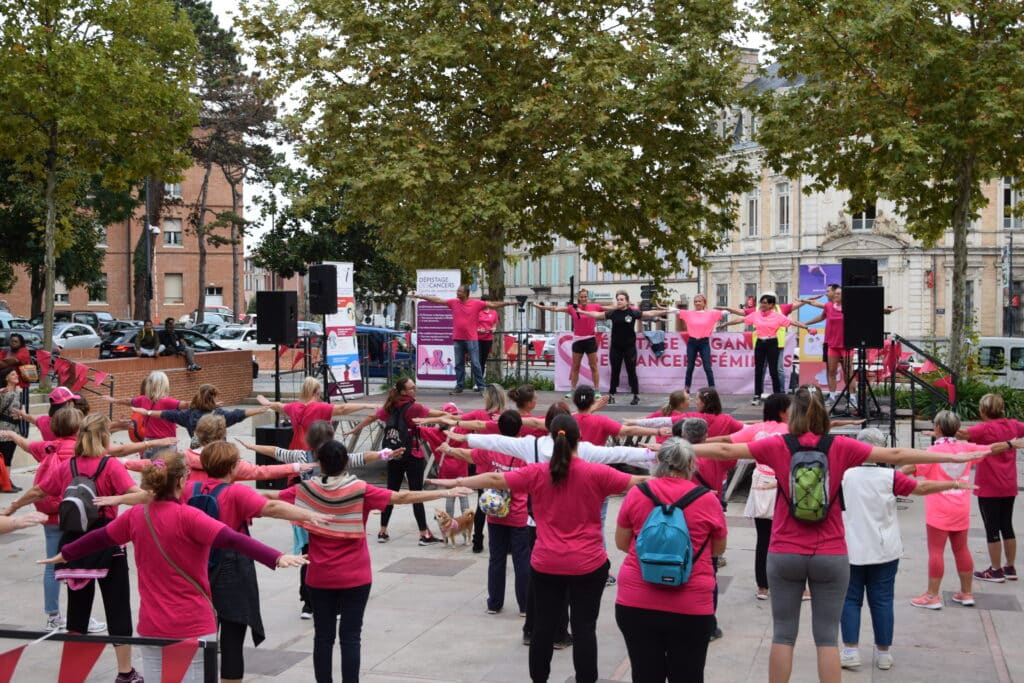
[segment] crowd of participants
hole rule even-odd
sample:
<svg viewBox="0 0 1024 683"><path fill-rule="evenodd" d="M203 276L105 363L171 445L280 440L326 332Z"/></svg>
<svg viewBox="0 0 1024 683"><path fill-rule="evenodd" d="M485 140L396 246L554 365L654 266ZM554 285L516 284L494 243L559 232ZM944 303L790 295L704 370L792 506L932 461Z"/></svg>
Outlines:
<svg viewBox="0 0 1024 683"><path fill-rule="evenodd" d="M935 415L935 443L926 450L887 447L879 430L864 429L854 438L829 433L835 427L820 389L804 385L791 396L775 392L763 404L763 419L746 424L725 413L715 388L678 392L649 417L621 423L599 413L609 401L585 383L540 413L533 387L483 387L484 409L463 413L452 403L433 410L417 401L415 381L404 377L391 388L384 403L322 403L320 381L307 378L297 402L279 403L260 398L258 409L220 408L215 387L204 384L189 401L170 397L167 376L157 370L126 403L144 422L147 441L111 444L111 431L139 423L110 421L66 387L53 390L48 414L33 419L43 438L32 442L7 429L0 435L38 460L33 484L3 510L0 533L40 523L44 535L43 608L48 630L219 640L221 679L244 679L243 645L247 631L256 645L265 639L255 561L272 568L299 567L300 617L313 619L315 680L332 681L334 643L340 643L342 681L359 680L362 623L373 581L366 525L371 511L382 512L375 540L385 544L393 506L412 504L421 546L437 544L422 504L445 497L450 518L459 499L465 513L474 490L473 552L489 551L485 612L494 615L505 610L507 563L511 556L515 605L521 617L531 680L548 681L554 650L571 646L577 682L598 681L597 623L603 592L615 585L615 618L629 654L633 681L701 681L710 642L724 635L717 624L718 581L728 536L723 489L737 459L755 462L744 514L754 519L757 536L752 599L770 601L773 624L768 680L789 680L803 601L809 598L820 681L839 681L841 669L863 666L859 644L861 606L867 594L874 634L873 667L892 668L894 582L902 549L896 513L896 496L924 495L929 559L925 593L911 601L916 608L942 609L943 547L953 548L959 583L953 602L973 606L972 580L1017 580L1012 515L1017 480L1014 448L1024 445L1024 424L1006 418L1001 397L991 394L980 400L981 423L966 430L949 410ZM651 582L638 541L656 507L682 510L693 551L689 577L675 586ZM269 409L288 415L294 430L288 449L236 442L281 464L256 467L227 438L227 427ZM371 410L352 430L401 422L408 446L351 454L337 438L331 419ZM807 450L823 453L828 473L818 521L803 519L791 463ZM161 679L161 649L142 646L142 674L133 668L131 645L116 645L119 683ZM251 537L248 526L256 516L287 520L293 527L293 551L285 554ZM978 496L991 565L975 572L967 546L971 492ZM94 482L96 515L83 530L67 522L69 490L85 479ZM625 557L616 578L605 542L608 497L626 494L609 535ZM387 488L370 485L348 471L375 460L387 460ZM126 544L135 545L139 621L134 626ZM290 477L282 491L257 492L239 481ZM106 624L91 617L96 588L102 597ZM184 680L203 680L198 653ZM190 447L176 451L178 425L187 429ZM438 478L424 479L430 454L436 459ZM66 613L60 609L60 581L66 584ZM635 445L610 445L629 438L649 441ZM37 512L17 515L18 509L34 504Z"/></svg>

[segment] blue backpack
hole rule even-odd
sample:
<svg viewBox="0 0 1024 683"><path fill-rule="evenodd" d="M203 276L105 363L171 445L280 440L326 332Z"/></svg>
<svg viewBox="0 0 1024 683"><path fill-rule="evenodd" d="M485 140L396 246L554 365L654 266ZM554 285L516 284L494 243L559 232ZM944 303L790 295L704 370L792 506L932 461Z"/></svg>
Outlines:
<svg viewBox="0 0 1024 683"><path fill-rule="evenodd" d="M202 511L208 516L219 521L220 507L219 508L218 495L230 485L226 483L221 483L207 493L202 493L203 482L194 482L192 493L186 504ZM208 570L211 570L217 566L220 558L219 551L211 548L208 563Z"/></svg>
<svg viewBox="0 0 1024 683"><path fill-rule="evenodd" d="M677 501L669 505L662 503L651 490L647 482L639 485L639 490L655 504L636 539L635 548L644 581L663 586L682 586L689 580L693 566L702 553L710 538L706 540L694 555L689 529L682 510L705 493L711 492L709 488L698 486Z"/></svg>

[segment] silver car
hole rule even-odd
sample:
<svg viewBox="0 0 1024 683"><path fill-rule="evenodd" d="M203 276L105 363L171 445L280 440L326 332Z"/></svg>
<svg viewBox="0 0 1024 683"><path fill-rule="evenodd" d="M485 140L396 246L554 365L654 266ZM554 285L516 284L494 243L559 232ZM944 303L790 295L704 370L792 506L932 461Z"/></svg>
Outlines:
<svg viewBox="0 0 1024 683"><path fill-rule="evenodd" d="M101 343L101 338L91 326L82 323L70 322L60 322L54 324L53 340L54 346L60 349L85 349L98 348ZM43 334L43 325L38 325L32 329L41 335Z"/></svg>

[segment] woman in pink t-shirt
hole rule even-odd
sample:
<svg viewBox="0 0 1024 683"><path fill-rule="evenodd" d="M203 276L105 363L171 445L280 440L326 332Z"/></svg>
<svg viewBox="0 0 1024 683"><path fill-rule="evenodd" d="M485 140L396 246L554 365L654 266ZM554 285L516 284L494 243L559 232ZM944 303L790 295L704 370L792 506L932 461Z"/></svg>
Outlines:
<svg viewBox="0 0 1024 683"><path fill-rule="evenodd" d="M44 561L50 563L71 561L103 549L132 542L139 584L139 634L144 637L216 639L217 624L211 599L207 570L211 548L241 552L271 568L297 566L306 562L305 558L281 553L245 535L238 533L194 507L181 504L189 468L181 454L166 449L157 453L144 470L142 484L154 502L133 506L126 514L64 546L60 554ZM142 646L144 674L153 682L162 678L162 647ZM183 681L203 681L201 650L195 656ZM142 681L136 674L125 681ZM124 595L125 606L130 596Z"/></svg>
<svg viewBox="0 0 1024 683"><path fill-rule="evenodd" d="M333 404L319 401L323 391L321 381L315 377L307 377L303 382L300 393L299 401L286 403L270 401L262 395L257 395L257 400L262 406L271 408L274 412L286 414L292 424L292 435L288 448L294 450L305 448L305 432L312 423L318 420L325 420L329 421L333 418L365 410L375 410L379 408L377 404L349 402Z"/></svg>
<svg viewBox="0 0 1024 683"><path fill-rule="evenodd" d="M438 499L468 495L470 490L463 488L441 491L394 491L369 485L346 472L349 456L345 446L333 439L315 451L321 475L281 491L277 496L280 500L335 517L327 526L302 524L309 532L309 565L306 579L312 601L314 628L313 663L317 682L331 680L333 649L336 636L340 641L342 681L357 681L359 676L362 622L371 587L372 577L365 527L370 511L388 509L397 504L421 504Z"/></svg>
<svg viewBox="0 0 1024 683"><path fill-rule="evenodd" d="M110 404L141 408L152 411L177 410L186 407L186 403L170 396L170 382L165 372L153 370L141 383L139 396L117 399L111 396L101 397ZM176 436L177 424L163 419L158 415L148 416L133 412L133 421L138 420L144 425L143 432L146 438L157 439ZM156 452L156 448L147 450L144 457L148 459Z"/></svg>
<svg viewBox="0 0 1024 683"><path fill-rule="evenodd" d="M698 293L693 298L694 310L677 309L677 317L685 323L687 334L687 366L684 385L686 393L690 391L696 360L699 354L706 378L708 387L715 388L715 383L711 360L710 338L716 326L721 322L724 315L723 311L707 309L707 301L704 294Z"/></svg>
<svg viewBox="0 0 1024 683"><path fill-rule="evenodd" d="M842 300L842 288L835 284L826 295L828 299L824 304L814 299L800 299L801 302L824 310L818 317L807 321L807 325L814 325L825 320L824 343L828 351L826 360L827 380L830 399L834 400L836 396L837 382L837 371L842 362L842 377L851 379L851 352L844 347L844 322Z"/></svg>
<svg viewBox="0 0 1024 683"><path fill-rule="evenodd" d="M786 438L768 438L746 444L702 444L694 447L699 457L725 459L750 458L786 475L778 477L778 491L767 570L770 585L774 635L769 661L769 680L778 683L789 680L804 588L809 582L812 598L812 628L817 650L819 678L824 681L840 681L841 673L837 628L849 577L849 565L840 505L831 504L822 522L813 523L798 521L790 512L789 476L791 453L788 437L795 437L801 448L816 447L824 436L832 441L826 447L829 466L829 501L834 502L839 496L843 473L867 461L906 464L941 462L962 462L974 458L973 454L941 454L911 449L874 447L843 436L828 437L829 417L820 390L814 386L802 386L793 396L789 417L789 434Z"/></svg>
<svg viewBox="0 0 1024 683"><path fill-rule="evenodd" d="M676 390L670 394L665 404L658 410L646 416L646 418L667 417L674 421L682 419L684 411L689 407L690 398L687 392L682 390ZM669 437L665 436L655 436L655 442L659 444L663 443Z"/></svg>
<svg viewBox="0 0 1024 683"><path fill-rule="evenodd" d="M711 557L720 555L725 551L727 530L723 511L715 495L701 495L683 509L694 553L692 570L689 580L681 586L659 586L644 580L636 551L636 540L655 504L648 495L652 495L664 506L680 500L699 486L691 480L696 470L693 449L685 440L673 437L664 443L658 453L652 479L628 492L620 509L615 537L617 547L627 554L620 571L616 601L616 621L625 639L635 681L702 681L708 644L714 627L714 604L715 578Z"/></svg>
<svg viewBox="0 0 1024 683"><path fill-rule="evenodd" d="M1017 482L1016 450L1010 450L994 457L987 457L977 463L975 479L979 510L984 524L991 567L982 571L975 571L974 576L984 581L1002 583L1006 580L1018 580L1015 568L1016 543L1012 517L1015 500L1018 491ZM982 423L957 431L957 438L967 440L973 443L987 445L1024 437L1024 423L1005 417L1005 402L1001 395L989 392L979 400L979 416ZM1006 564L1002 566L1001 559L1005 554Z"/></svg>
<svg viewBox="0 0 1024 683"><path fill-rule="evenodd" d="M400 378L390 390L383 406L375 414L366 417L348 433L357 432L377 420L386 423L395 412L399 412L403 417L409 437L406 453L401 457L387 460L387 489L394 491L400 491L403 479L408 480L409 491L422 491L425 468L425 460L419 441L417 419L427 417L442 417L448 415L444 411L430 409L416 401L416 384L412 378ZM430 533L423 504L418 502L413 504L413 513L420 533L418 545L425 546L442 541ZM378 544L389 541L388 526L393 508L389 504L382 513L377 538Z"/></svg>
<svg viewBox="0 0 1024 683"><path fill-rule="evenodd" d="M537 540L531 557L532 579L536 595L536 614L530 646L529 665L531 680L548 681L556 630L564 618L564 605L568 599L574 644L575 679L580 683L593 683L598 679L596 626L602 594L607 580L610 564L603 546L600 513L601 501L609 495L623 492L646 478L626 475L607 466L590 463L575 457L581 433L573 416L562 414L552 420L553 453L550 462L535 464L510 472L493 472L455 480L430 480L435 484L446 487L461 485L477 488L509 489L514 493L525 492L530 494L537 527Z"/></svg>
<svg viewBox="0 0 1024 683"><path fill-rule="evenodd" d="M577 303L571 303L564 307L543 305L534 303L534 307L544 311L567 313L572 321L572 363L570 371L570 390L576 390L583 356L587 356L591 374L590 383L597 386L599 381L598 347L596 337L596 319L581 313L585 311L601 313L612 308L589 302L589 291L582 287L578 292Z"/></svg>
<svg viewBox="0 0 1024 683"><path fill-rule="evenodd" d="M741 318L732 318L726 325L744 324L753 326L755 338L754 348L755 368L753 405L760 405L764 387L764 370L767 363L771 380L773 393L782 393L783 390L778 370L780 343L778 336L780 329L792 326L808 329L804 323L790 319L775 309L777 301L775 296L766 293L759 298L759 309Z"/></svg>
<svg viewBox="0 0 1024 683"><path fill-rule="evenodd" d="M928 583L926 592L911 601L911 605L928 609L940 609L942 605L940 590L944 569L944 551L947 539L952 550L960 582L960 591L952 596L953 601L966 606L974 605L972 586L973 561L968 545L968 532L970 525L971 476L972 462L904 466L903 473L939 482L952 482L953 489L944 491L942 495L928 496L925 500L925 515L928 555ZM968 442L957 441L955 437L961 426L960 418L952 411L942 410L933 419L936 440L927 450L946 453L971 452L980 455L989 449Z"/></svg>

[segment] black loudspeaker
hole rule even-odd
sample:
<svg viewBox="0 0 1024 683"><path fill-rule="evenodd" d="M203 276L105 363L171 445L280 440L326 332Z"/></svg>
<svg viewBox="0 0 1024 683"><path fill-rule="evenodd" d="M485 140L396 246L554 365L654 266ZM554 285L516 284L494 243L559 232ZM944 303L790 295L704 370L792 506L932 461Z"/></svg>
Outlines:
<svg viewBox="0 0 1024 683"><path fill-rule="evenodd" d="M876 286L843 286L842 299L844 334L844 348L851 350L861 347L879 349L883 348L884 334L883 326L884 310L884 288Z"/></svg>
<svg viewBox="0 0 1024 683"><path fill-rule="evenodd" d="M255 441L257 445L268 445L283 448L288 448L293 430L289 427L276 427L272 426L255 427ZM273 480L258 480L254 483L256 488L261 489L281 490L287 488L289 479L287 477ZM280 465L280 461L261 454L256 454L255 461L257 465Z"/></svg>
<svg viewBox="0 0 1024 683"><path fill-rule="evenodd" d="M841 263L841 285L844 290L848 287L854 286L858 287L862 286L873 287L878 285L877 272L877 260L873 259L849 258L842 258Z"/></svg>
<svg viewBox="0 0 1024 683"><path fill-rule="evenodd" d="M293 345L297 340L297 295L295 291L257 291L257 342L261 344Z"/></svg>
<svg viewBox="0 0 1024 683"><path fill-rule="evenodd" d="M335 265L312 265L308 270L309 282L309 301L311 314L327 315L337 313L337 270Z"/></svg>

